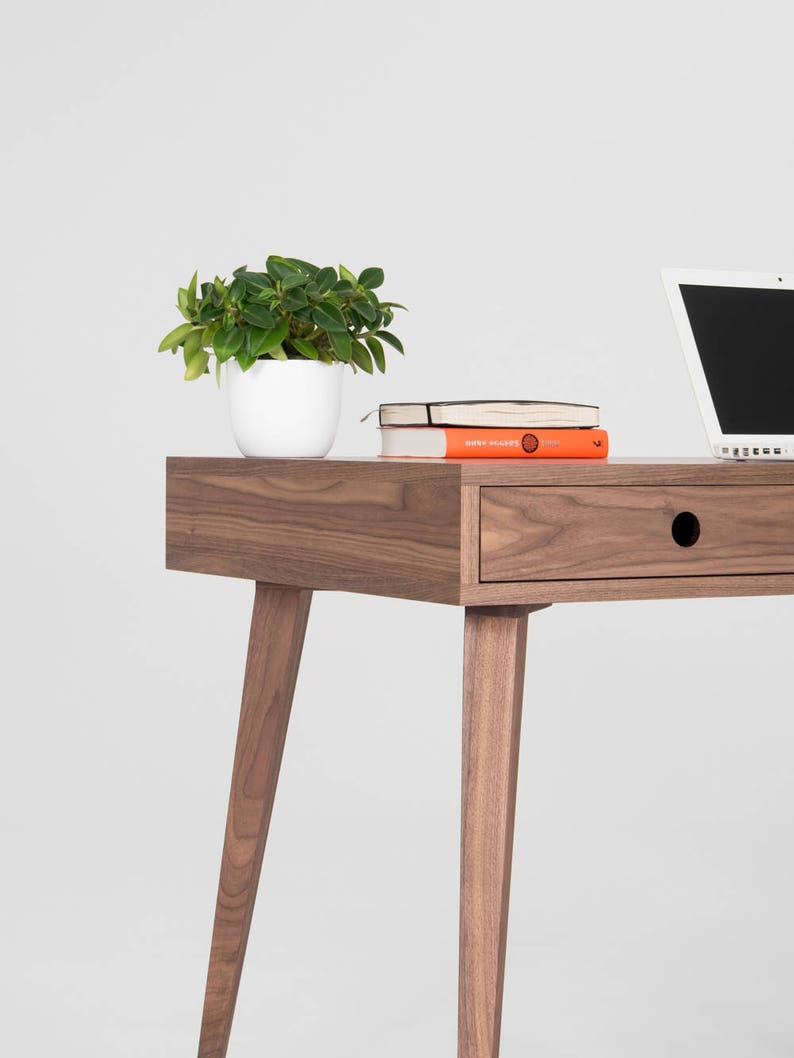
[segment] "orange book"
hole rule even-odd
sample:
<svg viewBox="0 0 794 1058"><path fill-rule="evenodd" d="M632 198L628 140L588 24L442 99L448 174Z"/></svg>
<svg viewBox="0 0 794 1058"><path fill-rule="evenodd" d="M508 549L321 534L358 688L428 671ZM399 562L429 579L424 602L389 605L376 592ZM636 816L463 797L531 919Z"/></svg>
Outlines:
<svg viewBox="0 0 794 1058"><path fill-rule="evenodd" d="M553 428L539 429L440 427L381 427L382 455L387 457L464 458L606 458L608 454L608 436L605 430L598 428Z"/></svg>

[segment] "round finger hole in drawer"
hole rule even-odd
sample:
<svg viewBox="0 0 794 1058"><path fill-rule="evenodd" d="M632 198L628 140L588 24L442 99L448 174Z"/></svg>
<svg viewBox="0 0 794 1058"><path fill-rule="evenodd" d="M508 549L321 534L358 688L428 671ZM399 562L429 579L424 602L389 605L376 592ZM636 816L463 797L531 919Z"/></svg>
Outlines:
<svg viewBox="0 0 794 1058"><path fill-rule="evenodd" d="M691 547L696 543L700 535L700 524L698 518L691 512L686 511L678 513L673 520L671 529L673 538L676 544L682 547Z"/></svg>

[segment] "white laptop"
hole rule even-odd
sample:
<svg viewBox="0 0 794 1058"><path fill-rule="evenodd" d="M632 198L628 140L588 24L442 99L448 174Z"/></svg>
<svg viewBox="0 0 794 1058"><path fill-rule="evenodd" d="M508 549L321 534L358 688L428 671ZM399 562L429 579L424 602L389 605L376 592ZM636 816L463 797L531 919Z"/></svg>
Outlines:
<svg viewBox="0 0 794 1058"><path fill-rule="evenodd" d="M662 276L712 451L716 457L726 459L794 459L794 275L778 274L665 269Z"/></svg>

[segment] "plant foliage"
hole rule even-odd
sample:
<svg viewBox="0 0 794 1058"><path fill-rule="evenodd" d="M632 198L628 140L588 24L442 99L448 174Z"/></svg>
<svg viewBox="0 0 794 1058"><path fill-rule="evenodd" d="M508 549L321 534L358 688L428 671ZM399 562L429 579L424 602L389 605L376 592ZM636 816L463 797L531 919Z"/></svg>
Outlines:
<svg viewBox="0 0 794 1058"><path fill-rule="evenodd" d="M380 301L375 292L385 282L382 268L367 267L357 277L345 267L319 267L298 259L270 255L263 271L249 271L246 265L235 270L231 281L216 276L213 282L199 283L195 272L187 287L178 290L178 307L185 321L164 336L158 350L183 351L186 381L208 373L210 357L215 356L218 382L222 363L234 358L244 372L258 359L304 359L343 363L372 374L374 369L386 371L385 344L403 353L402 341L389 330L396 308L405 308L397 302Z"/></svg>

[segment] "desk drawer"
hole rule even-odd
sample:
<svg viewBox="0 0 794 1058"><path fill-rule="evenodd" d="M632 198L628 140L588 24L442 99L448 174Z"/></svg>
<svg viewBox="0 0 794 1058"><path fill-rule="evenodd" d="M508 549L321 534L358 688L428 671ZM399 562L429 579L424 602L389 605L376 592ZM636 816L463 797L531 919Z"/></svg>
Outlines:
<svg viewBox="0 0 794 1058"><path fill-rule="evenodd" d="M626 486L611 487L484 486L481 490L480 576L481 582L753 574L794 572L794 486Z"/></svg>

